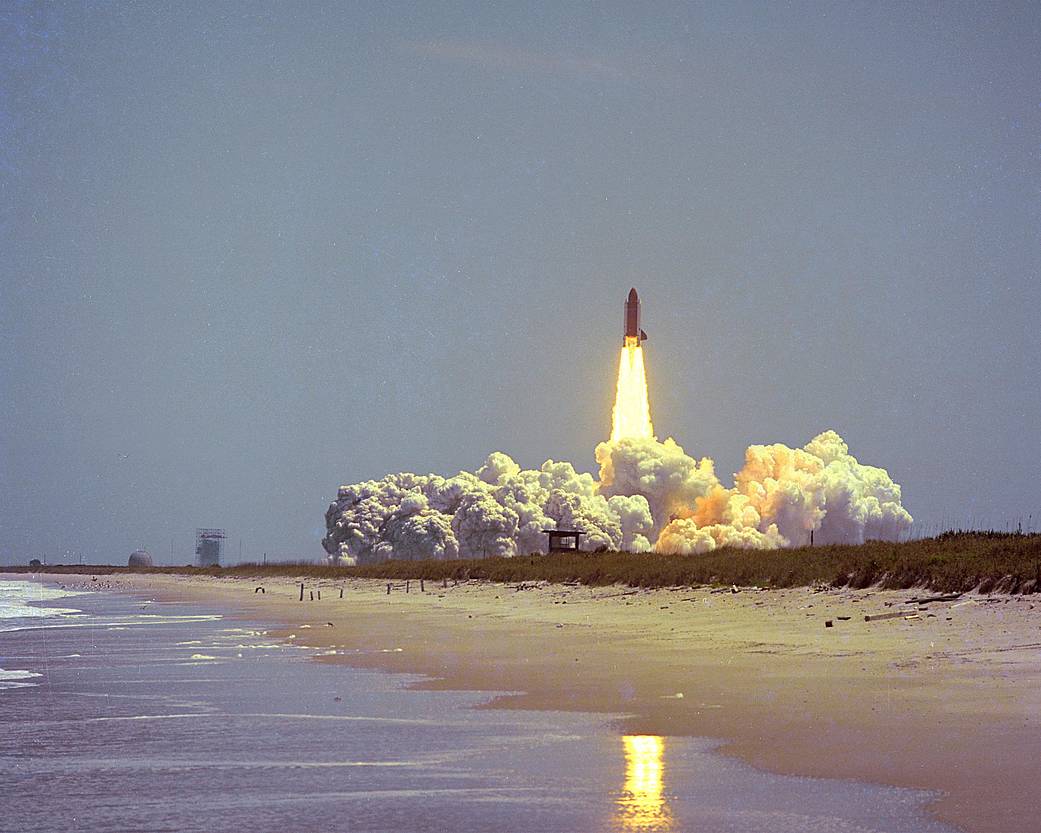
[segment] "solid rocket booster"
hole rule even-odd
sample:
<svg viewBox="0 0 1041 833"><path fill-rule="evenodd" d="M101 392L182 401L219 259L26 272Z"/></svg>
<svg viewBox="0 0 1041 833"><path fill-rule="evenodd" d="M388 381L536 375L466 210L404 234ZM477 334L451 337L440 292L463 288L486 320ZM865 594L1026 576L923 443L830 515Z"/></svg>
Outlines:
<svg viewBox="0 0 1041 833"><path fill-rule="evenodd" d="M623 345L628 346L638 346L642 341L647 339L647 335L640 327L640 302L636 289L631 287L624 309L624 326Z"/></svg>

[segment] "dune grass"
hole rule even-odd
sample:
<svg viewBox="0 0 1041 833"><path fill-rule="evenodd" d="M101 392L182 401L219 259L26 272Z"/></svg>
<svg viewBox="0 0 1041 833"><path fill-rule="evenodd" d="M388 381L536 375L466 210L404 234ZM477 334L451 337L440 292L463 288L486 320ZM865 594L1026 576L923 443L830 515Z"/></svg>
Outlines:
<svg viewBox="0 0 1041 833"><path fill-rule="evenodd" d="M766 551L729 549L697 555L635 554L614 552L558 554L472 560L436 561L393 560L371 565L338 567L308 562L244 564L223 568L157 567L135 572L222 576L295 576L329 580L356 577L392 580L423 579L431 581L476 579L498 582L546 581L556 583L574 582L595 586L619 584L635 587L728 585L780 588L824 584L837 587L923 588L941 592L1041 592L1041 534L1014 534L991 532L947 533L934 538L903 542L870 542L860 545L837 545ZM60 573L128 573L127 567L44 566L37 571ZM34 572L25 566L17 572Z"/></svg>

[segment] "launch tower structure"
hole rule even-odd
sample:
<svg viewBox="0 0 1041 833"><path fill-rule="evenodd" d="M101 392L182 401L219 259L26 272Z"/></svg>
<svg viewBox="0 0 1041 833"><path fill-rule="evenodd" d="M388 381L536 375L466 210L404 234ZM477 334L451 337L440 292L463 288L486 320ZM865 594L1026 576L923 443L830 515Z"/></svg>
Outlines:
<svg viewBox="0 0 1041 833"><path fill-rule="evenodd" d="M224 549L225 529L196 528L196 552L198 567L220 566L221 558Z"/></svg>

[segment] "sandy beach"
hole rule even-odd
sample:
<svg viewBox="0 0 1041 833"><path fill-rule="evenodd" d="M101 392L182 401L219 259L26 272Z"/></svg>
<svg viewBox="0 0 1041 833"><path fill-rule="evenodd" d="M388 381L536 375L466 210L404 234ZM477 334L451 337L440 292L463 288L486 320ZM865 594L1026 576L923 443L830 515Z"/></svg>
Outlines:
<svg viewBox="0 0 1041 833"><path fill-rule="evenodd" d="M427 675L421 687L504 692L489 707L588 711L624 714L625 731L724 739L724 751L763 769L789 774L848 779L942 792L932 809L940 819L978 833L1027 833L1038 828L1041 800L1036 790L1036 751L1041 745L1041 604L1032 597L972 596L924 605L906 604L916 592L818 589L725 592L685 588L639 591L630 588L476 583L409 585L359 580L336 583L305 580L304 602L300 602L300 582L145 575L43 576L69 587L117 590L169 601L221 602L251 619L270 622L278 636L325 651L317 660ZM901 614L866 623L865 615Z"/></svg>

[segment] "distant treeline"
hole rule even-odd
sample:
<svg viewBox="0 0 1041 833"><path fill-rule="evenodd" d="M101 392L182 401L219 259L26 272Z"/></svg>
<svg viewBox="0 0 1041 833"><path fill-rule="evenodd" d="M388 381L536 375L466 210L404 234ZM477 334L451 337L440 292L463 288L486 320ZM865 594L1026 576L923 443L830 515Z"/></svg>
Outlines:
<svg viewBox="0 0 1041 833"><path fill-rule="evenodd" d="M772 550L725 549L699 555L634 554L614 552L592 553L586 552L472 560L428 561L393 560L358 567L337 567L312 563L242 564L227 568L155 567L134 572L222 576L300 576L331 580L347 578L454 580L575 582L595 586L619 584L637 587L728 585L782 588L823 584L838 587L926 588L942 592L1041 592L1041 534L982 532L949 532L934 538L898 543L882 542ZM130 572L129 568L100 566L43 566L34 571L53 573L83 573L104 574ZM35 572L23 566L17 572Z"/></svg>

